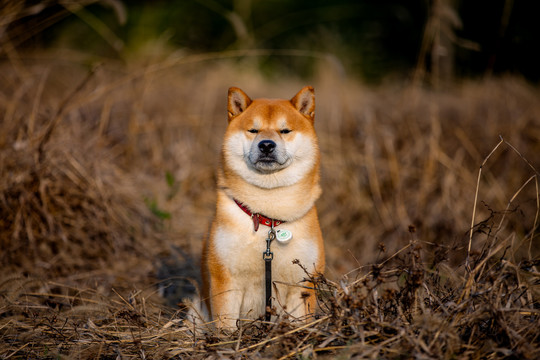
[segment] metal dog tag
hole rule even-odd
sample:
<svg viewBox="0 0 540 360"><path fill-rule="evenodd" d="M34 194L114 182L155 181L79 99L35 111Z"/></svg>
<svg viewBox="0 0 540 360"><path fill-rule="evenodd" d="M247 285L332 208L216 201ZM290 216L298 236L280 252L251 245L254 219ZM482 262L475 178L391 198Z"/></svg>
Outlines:
<svg viewBox="0 0 540 360"><path fill-rule="evenodd" d="M276 240L277 240L282 243L286 243L290 241L292 239L292 235L293 236L291 231L284 229L280 229L276 230Z"/></svg>

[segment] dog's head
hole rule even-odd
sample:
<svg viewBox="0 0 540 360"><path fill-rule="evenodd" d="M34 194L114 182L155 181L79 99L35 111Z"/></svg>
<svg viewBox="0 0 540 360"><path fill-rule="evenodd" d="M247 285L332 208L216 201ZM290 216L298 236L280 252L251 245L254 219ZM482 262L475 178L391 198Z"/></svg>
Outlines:
<svg viewBox="0 0 540 360"><path fill-rule="evenodd" d="M259 99L251 100L241 89L233 87L229 89L228 102L228 113L229 125L227 129L223 150L223 159L225 167L251 184L266 188L270 188L294 184L317 166L319 157L316 137L313 125L315 104L314 91L312 87L305 87L290 100L272 99Z"/></svg>

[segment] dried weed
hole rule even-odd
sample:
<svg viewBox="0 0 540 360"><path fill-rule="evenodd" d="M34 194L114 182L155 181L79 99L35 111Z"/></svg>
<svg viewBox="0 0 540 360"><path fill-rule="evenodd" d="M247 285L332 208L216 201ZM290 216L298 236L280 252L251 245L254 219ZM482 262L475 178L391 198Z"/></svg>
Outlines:
<svg viewBox="0 0 540 360"><path fill-rule="evenodd" d="M195 278L196 259L214 207L214 169L226 121L223 116L227 86L241 86L254 96L290 96L301 86L300 80L280 80L270 83L256 74L226 62L200 64L170 61L128 70L109 63L88 72L77 63L41 60L1 64L0 110L4 117L0 125L0 333L2 358L305 358L309 357L378 358L537 358L540 347L537 330L540 325L538 255L538 161L540 130L538 90L514 78L466 83L444 92L386 86L368 90L326 68L316 82L318 108L316 124L321 141L323 198L317 204L326 241L328 266L327 275L305 274L318 290L320 313L305 323L284 317L273 323L245 320L233 334L223 334L183 321L180 311L164 304L163 294L173 303L188 295L185 278Z"/></svg>

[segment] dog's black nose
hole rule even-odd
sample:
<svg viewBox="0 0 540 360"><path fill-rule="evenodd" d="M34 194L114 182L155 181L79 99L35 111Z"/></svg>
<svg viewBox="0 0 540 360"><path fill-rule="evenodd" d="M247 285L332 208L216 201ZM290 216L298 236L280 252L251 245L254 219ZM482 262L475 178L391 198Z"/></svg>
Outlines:
<svg viewBox="0 0 540 360"><path fill-rule="evenodd" d="M270 140L262 140L264 141L260 141L258 145L260 151L264 154L271 154L274 150L276 146L276 144L274 141Z"/></svg>

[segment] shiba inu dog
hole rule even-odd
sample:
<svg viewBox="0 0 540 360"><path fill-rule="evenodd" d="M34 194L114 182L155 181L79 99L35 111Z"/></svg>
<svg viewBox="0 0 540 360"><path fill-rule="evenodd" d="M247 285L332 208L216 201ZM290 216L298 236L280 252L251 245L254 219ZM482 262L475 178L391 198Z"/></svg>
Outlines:
<svg viewBox="0 0 540 360"><path fill-rule="evenodd" d="M209 315L220 327L229 328L234 327L238 319L253 319L264 315L267 310L265 299L265 261L262 254L270 250L273 255L271 263L273 288L272 297L277 312L301 318L314 312L316 302L315 293L310 284L303 281L306 275L302 268L292 261L297 260L312 273L322 273L325 265L323 240L314 203L320 195L319 176L320 158L316 134L314 129L315 99L313 87L304 87L291 100L273 99L251 99L239 88L231 87L228 94L228 123L221 154L221 164L218 174L218 182L216 214L203 249L202 260L203 289L202 294ZM272 232L276 239L268 239Z"/></svg>

